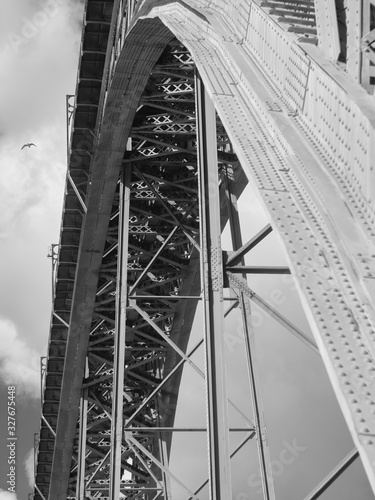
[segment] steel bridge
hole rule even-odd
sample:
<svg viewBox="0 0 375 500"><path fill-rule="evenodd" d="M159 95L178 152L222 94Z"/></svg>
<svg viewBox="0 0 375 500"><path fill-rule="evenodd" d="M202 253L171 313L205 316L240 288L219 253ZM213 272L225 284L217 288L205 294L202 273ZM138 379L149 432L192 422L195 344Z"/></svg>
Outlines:
<svg viewBox="0 0 375 500"><path fill-rule="evenodd" d="M52 247L54 292L48 353L43 369L42 414L36 452L35 500L96 499L222 500L319 498L358 461L375 493L375 100L375 1L366 0L86 0L76 92L67 98L68 164L59 244ZM254 310L270 315L287 354L291 340L324 365L335 402L346 423L353 450L311 485L312 470L289 478L289 494L278 494L271 428L266 428L268 388L260 376L266 362L254 345L260 341L254 322ZM301 327L253 287L254 282L291 274L298 298L294 307L305 311L307 330ZM240 323L242 330L238 359L243 356L248 378L237 375L234 386L241 394L240 403L229 386L228 348ZM250 188L257 196L268 221L250 236L245 228L252 227L244 210ZM197 427L188 395L200 385L205 423ZM261 248L274 256L273 265L255 265L248 257ZM254 473L260 481L256 492L248 479ZM303 494L297 493L296 482L306 486Z"/></svg>

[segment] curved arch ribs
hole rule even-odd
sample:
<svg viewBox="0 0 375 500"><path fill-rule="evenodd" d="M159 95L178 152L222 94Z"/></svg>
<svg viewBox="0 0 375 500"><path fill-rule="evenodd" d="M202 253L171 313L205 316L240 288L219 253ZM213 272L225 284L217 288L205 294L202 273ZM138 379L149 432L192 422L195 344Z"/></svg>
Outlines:
<svg viewBox="0 0 375 500"><path fill-rule="evenodd" d="M69 169L69 196L78 197L72 210L79 211L83 202L88 212L80 215L79 248L74 265L74 287L69 305L58 309L59 287L55 299L52 331L59 329L64 345L62 379L58 395L58 415L44 416L48 429L42 428L34 498L111 498L171 499L171 483L176 483L186 498L199 498L200 490L185 484L168 466L183 366L206 381L209 455L208 479L211 498L225 500L231 496L230 465L229 434L228 407L241 412L227 396L223 350L224 288L230 289L233 306L240 306L247 341L246 350L254 416L241 415L246 441L256 436L264 499L274 499L255 355L250 305L254 301L321 356L355 444L374 491L375 431L373 408L375 403L374 216L375 111L369 97L323 60L319 49L280 27L268 9L249 1L161 1L139 2L115 2L112 18L114 48L107 51L107 85L102 86L95 126L87 127L85 147L72 147ZM245 278L247 272L292 273L315 339L309 338L250 289ZM244 245L235 204L249 180L255 188L272 224ZM244 266L243 257L273 229L279 233L290 267L252 270ZM199 300L203 305L205 329L201 340L192 348L189 338ZM230 222L234 253L222 251L220 234L226 222ZM63 221L57 277L61 276L64 238L69 234ZM197 365L192 355L205 345L205 368ZM44 468L42 447L53 447L53 456ZM351 131L363 130L357 141L350 141ZM52 379L46 379L43 408L47 408L47 388ZM77 129L80 117L78 105L74 119ZM78 179L86 169L84 189ZM49 352L50 373L55 353ZM71 212L66 200L65 222ZM80 153L81 162L72 161Z"/></svg>

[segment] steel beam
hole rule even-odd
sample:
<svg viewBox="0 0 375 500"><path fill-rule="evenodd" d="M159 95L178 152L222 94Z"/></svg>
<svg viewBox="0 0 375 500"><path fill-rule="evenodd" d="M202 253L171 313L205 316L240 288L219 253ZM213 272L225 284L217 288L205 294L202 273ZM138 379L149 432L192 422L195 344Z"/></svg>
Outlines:
<svg viewBox="0 0 375 500"><path fill-rule="evenodd" d="M272 469L265 424L262 420L262 411L263 405L262 401L259 377L256 359L254 331L251 322L250 299L240 290L239 294L246 350L247 364L248 368L254 418L257 435L257 444L263 493L265 500L275 500L275 494L272 475Z"/></svg>
<svg viewBox="0 0 375 500"><path fill-rule="evenodd" d="M239 263L244 256L253 248L261 242L266 236L272 232L272 225L268 224L247 242L233 252L229 253L228 258L226 264L228 266L233 266Z"/></svg>
<svg viewBox="0 0 375 500"><path fill-rule="evenodd" d="M188 487L184 484L165 466L158 460L142 445L132 436L130 432L125 432L125 438L128 443L135 446L137 448L152 462L161 470L180 486L190 495L191 495L194 500L199 500L199 498L195 496L193 492L190 491Z"/></svg>
<svg viewBox="0 0 375 500"><path fill-rule="evenodd" d="M118 261L116 300L116 319L113 372L111 439L110 470L110 489L109 496L110 500L117 500L120 494L121 478L121 464L123 432L123 405L124 383L125 359L126 325L127 285L128 245L129 229L130 176L130 166L126 166L121 172L120 191L119 223L118 252L117 263Z"/></svg>
<svg viewBox="0 0 375 500"><path fill-rule="evenodd" d="M244 265L240 266L226 266L226 271L237 274L290 274L290 270L288 267L280 266L247 266Z"/></svg>
<svg viewBox="0 0 375 500"><path fill-rule="evenodd" d="M359 456L359 453L357 449L353 449L332 471L328 474L310 494L306 496L304 500L317 500L328 488Z"/></svg>
<svg viewBox="0 0 375 500"><path fill-rule="evenodd" d="M315 3L316 22L318 39L318 45L324 54L326 58L333 61L337 61L340 53L340 44L335 0L315 0L314 5Z"/></svg>
<svg viewBox="0 0 375 500"><path fill-rule="evenodd" d="M185 361L185 358L182 358L174 367L163 379L162 381L150 394L139 406L135 412L127 419L125 425L125 430L135 418L142 410L152 398L156 396L157 394L162 388L182 365ZM190 351L187 355L188 359L193 355L202 344L204 340L200 340Z"/></svg>
<svg viewBox="0 0 375 500"><path fill-rule="evenodd" d="M206 378L209 458L210 498L214 500L226 500L232 497L229 455L228 409L227 402L226 374L223 341L224 335L224 315L221 242L218 166L216 136L216 118L214 106L204 87L202 80L197 73L196 84L196 93L200 197L201 243L201 272L204 297L204 314Z"/></svg>
<svg viewBox="0 0 375 500"><path fill-rule="evenodd" d="M185 428L177 427L140 427L136 426L134 427L126 427L125 432L139 432L144 433L167 432L207 432L207 428L193 428L183 427ZM246 432L253 431L256 429L248 427L242 428L229 428L229 432Z"/></svg>
<svg viewBox="0 0 375 500"><path fill-rule="evenodd" d="M231 288L231 292L237 296L241 310L243 330L246 349L246 356L249 379L249 383L252 403L255 428L257 435L257 446L264 500L275 500L275 495L272 474L272 470L265 425L261 418L263 407L259 377L256 360L255 343L254 331L251 320L250 299L242 292L238 290L236 294ZM242 245L242 239L240 219L237 208L237 198L233 193L232 182L226 174L226 197L228 206L229 220L233 249L234 247L236 256L234 260L241 263L238 272L245 276L250 266L244 266L244 259L243 255L257 244L272 230L270 226L254 237L246 245ZM223 273L229 272L227 266Z"/></svg>
<svg viewBox="0 0 375 500"><path fill-rule="evenodd" d="M130 307L136 311L139 315L143 317L146 321L164 340L167 343L197 372L200 376L204 376L203 372L200 369L169 337L150 317L149 315L136 304L134 298L129 300Z"/></svg>
<svg viewBox="0 0 375 500"><path fill-rule="evenodd" d="M77 500L83 500L86 498L85 485L86 446L87 426L87 422L88 402L87 398L88 394L88 390L83 388L82 393L80 407L79 435L78 454L78 460L77 483Z"/></svg>
<svg viewBox="0 0 375 500"><path fill-rule="evenodd" d="M138 176L148 185L150 189L154 194L155 196L164 207L171 217L176 225L179 226L191 243L199 250L199 246L193 237L180 221L176 218L172 211L169 207L167 203L162 199L160 195L155 189L152 185L139 170L138 168L134 166L135 171L136 171Z"/></svg>
<svg viewBox="0 0 375 500"><path fill-rule="evenodd" d="M81 205L84 212L85 213L87 213L87 207L74 181L71 176L70 172L68 172L67 175L67 179L69 180L70 184L74 191Z"/></svg>
<svg viewBox="0 0 375 500"><path fill-rule="evenodd" d="M369 0L351 0L347 2L346 16L347 32L347 70L350 76L357 82L361 82L362 76L362 62L363 58L361 48L361 41L363 34L362 21L363 23L363 14L366 4L369 4Z"/></svg>
<svg viewBox="0 0 375 500"><path fill-rule="evenodd" d="M232 286L236 287L239 291L244 293L260 307L283 326L315 352L319 354L319 350L315 342L311 339L306 334L263 299L254 291L248 286L246 281L229 273L228 274L228 278Z"/></svg>
<svg viewBox="0 0 375 500"><path fill-rule="evenodd" d="M362 0L363 4L362 5L361 34L360 49L361 47L361 59L362 63L361 80L362 86L371 93L373 93L374 83L373 84L374 70L374 61L375 63L374 49L371 44L364 41L366 40L374 42L375 28L370 33L371 27L374 28L372 17L372 13L370 5L370 0Z"/></svg>
<svg viewBox="0 0 375 500"><path fill-rule="evenodd" d="M230 459L231 459L239 452L248 441L255 437L256 433L254 431L243 439L240 444L236 447L232 453L231 452ZM209 479L207 479L207 480L203 482L197 490L195 490L194 494L196 495L209 483ZM191 496L188 500L193 500Z"/></svg>

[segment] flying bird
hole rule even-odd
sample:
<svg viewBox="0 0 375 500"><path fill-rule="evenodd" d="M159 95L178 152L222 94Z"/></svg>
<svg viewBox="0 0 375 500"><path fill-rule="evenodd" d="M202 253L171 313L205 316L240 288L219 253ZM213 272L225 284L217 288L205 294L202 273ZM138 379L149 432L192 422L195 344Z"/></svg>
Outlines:
<svg viewBox="0 0 375 500"><path fill-rule="evenodd" d="M37 146L33 143L27 143L23 145L21 149L21 150L25 148L25 147L29 147L30 148L32 146L36 147Z"/></svg>

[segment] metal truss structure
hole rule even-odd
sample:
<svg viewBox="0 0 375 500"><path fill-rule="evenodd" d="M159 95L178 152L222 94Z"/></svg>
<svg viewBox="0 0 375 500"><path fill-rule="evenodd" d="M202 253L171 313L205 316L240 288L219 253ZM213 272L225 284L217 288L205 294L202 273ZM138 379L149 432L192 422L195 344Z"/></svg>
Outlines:
<svg viewBox="0 0 375 500"><path fill-rule="evenodd" d="M375 103L372 94L375 82L375 7L369 0L281 0L265 1L233 0L86 0L76 94L67 97L68 163L60 240L51 250L53 273L53 305L48 355L43 364L42 417L36 456L34 500L92 499L245 500L236 487L230 460L250 444L256 452L262 496L268 500L279 498L272 479L272 459L266 431L252 317L253 305L259 307L321 357L355 447L304 499L318 499L359 455L373 492L375 490ZM247 277L251 274L292 275L313 335L306 333L253 289ZM249 388L250 413L243 411L228 390L225 349L225 318L240 310ZM207 479L199 483L182 479L171 465L176 433L202 433L207 439ZM199 379L205 388L206 426L178 426L178 407L183 396L182 381L185 372ZM245 242L238 205L248 183L255 189L271 222ZM249 266L244 258L273 231L278 234L289 265ZM227 224L231 243L223 243L222 233ZM242 437L233 446L233 434ZM197 328L197 310L202 318ZM204 368L196 357L204 357Z"/></svg>

